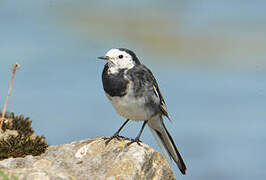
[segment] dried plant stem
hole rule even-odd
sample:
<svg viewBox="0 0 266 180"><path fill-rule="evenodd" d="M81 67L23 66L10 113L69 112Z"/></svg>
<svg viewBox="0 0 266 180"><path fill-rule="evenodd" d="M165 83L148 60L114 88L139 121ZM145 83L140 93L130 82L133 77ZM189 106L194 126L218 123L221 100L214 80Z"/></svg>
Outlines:
<svg viewBox="0 0 266 180"><path fill-rule="evenodd" d="M2 129L2 126L5 119L5 115L8 102L9 100L10 95L11 97L11 92L13 87L13 83L14 81L15 75L17 68L21 67L20 66L16 61L13 65L12 72L11 82L7 97L5 102L4 107L2 114L1 120L0 129Z"/></svg>

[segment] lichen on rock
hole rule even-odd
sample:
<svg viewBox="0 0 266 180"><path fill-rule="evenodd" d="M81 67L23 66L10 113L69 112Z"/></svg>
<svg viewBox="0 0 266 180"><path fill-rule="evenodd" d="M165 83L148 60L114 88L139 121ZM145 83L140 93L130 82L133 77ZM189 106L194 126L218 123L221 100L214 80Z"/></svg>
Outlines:
<svg viewBox="0 0 266 180"><path fill-rule="evenodd" d="M23 115L17 116L14 115L14 113L6 113L5 115L5 119L3 124L2 129L0 132L0 160L2 160L11 157L24 157L28 155L31 155L36 156L41 154L44 153L48 145L46 142L45 137L41 136L37 136L31 126L32 121L28 118L24 118L24 116ZM0 111L0 116L1 118L2 114Z"/></svg>
<svg viewBox="0 0 266 180"><path fill-rule="evenodd" d="M0 170L7 174L19 177L18 180L30 179L34 176L36 179L65 180L117 180L175 180L173 172L166 159L157 151L145 144L141 143L141 146L135 143L129 146L125 145L130 141L113 139L108 145L105 145L105 141L102 136L96 138L77 141L67 144L57 145L48 147L45 153L40 156L27 156L24 158L12 158L0 161Z"/></svg>

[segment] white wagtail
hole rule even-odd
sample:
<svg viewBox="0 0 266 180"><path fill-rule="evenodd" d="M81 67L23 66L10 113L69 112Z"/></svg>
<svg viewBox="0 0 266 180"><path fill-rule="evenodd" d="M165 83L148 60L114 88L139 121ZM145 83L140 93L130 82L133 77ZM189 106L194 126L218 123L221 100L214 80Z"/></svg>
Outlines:
<svg viewBox="0 0 266 180"><path fill-rule="evenodd" d="M170 134L166 128L162 116L164 115L169 119L164 99L159 89L159 87L151 71L147 67L140 63L139 59L136 57L135 53L130 50L123 48L119 48L117 49L112 49L107 52L105 56L98 57L101 59L107 60L107 61L102 74L102 80L104 89L107 96L113 106L119 115L127 118L126 122L122 125L116 133L105 142L108 144L112 138L120 138L119 133L129 120L140 121L144 121L141 130L135 139L131 139L129 145L133 142L137 142L139 145L141 133L147 123L151 131L161 148L163 152L167 157L169 159L173 159L176 163L183 175L186 173L186 166Z"/></svg>

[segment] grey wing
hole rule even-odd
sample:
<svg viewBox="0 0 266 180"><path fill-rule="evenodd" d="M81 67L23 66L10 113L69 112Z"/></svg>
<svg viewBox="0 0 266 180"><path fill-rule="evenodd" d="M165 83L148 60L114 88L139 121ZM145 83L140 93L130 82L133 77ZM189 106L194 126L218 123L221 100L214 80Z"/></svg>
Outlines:
<svg viewBox="0 0 266 180"><path fill-rule="evenodd" d="M132 81L134 78L134 82L138 82L138 86L135 87L139 87L135 90L137 93L137 95L139 90L140 92L142 88L141 87L145 85L144 84L148 85L152 90L152 91L157 98L159 98L159 107L163 115L164 115L170 120L167 110L165 102L161 92L155 78L150 70L145 66L141 64L141 65L136 66L127 72L131 75Z"/></svg>
<svg viewBox="0 0 266 180"><path fill-rule="evenodd" d="M153 90L156 96L160 98L160 108L163 115L165 115L170 121L170 118L168 114L166 105L163 97L161 92L160 91L159 87L154 77L152 78L154 78L154 82L155 82L153 86Z"/></svg>

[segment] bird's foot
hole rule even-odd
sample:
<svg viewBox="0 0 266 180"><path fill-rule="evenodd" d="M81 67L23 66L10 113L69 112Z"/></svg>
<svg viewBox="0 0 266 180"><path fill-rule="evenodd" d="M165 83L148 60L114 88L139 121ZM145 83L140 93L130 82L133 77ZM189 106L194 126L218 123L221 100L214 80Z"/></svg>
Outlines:
<svg viewBox="0 0 266 180"><path fill-rule="evenodd" d="M127 140L131 141L127 143L126 146L130 146L131 144L136 143L140 146L143 146L139 143L143 143L142 142L138 136L137 138L133 139L127 139Z"/></svg>
<svg viewBox="0 0 266 180"><path fill-rule="evenodd" d="M106 140L105 143L106 147L112 139L116 138L117 140L128 139L128 138L121 136L117 133L116 132L113 136L109 137L105 137L102 139Z"/></svg>

